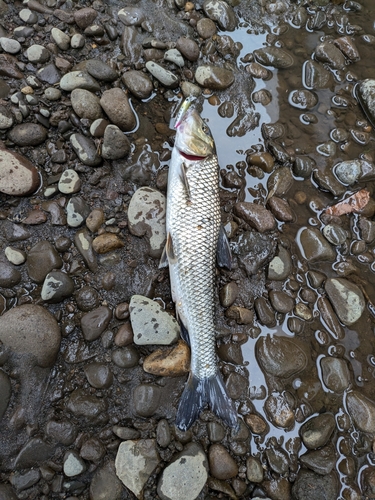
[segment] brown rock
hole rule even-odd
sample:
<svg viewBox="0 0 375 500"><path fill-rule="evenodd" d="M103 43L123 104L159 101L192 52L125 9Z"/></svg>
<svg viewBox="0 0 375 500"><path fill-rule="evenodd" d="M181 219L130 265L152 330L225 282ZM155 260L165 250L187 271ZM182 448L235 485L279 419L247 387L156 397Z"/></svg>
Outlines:
<svg viewBox="0 0 375 500"><path fill-rule="evenodd" d="M262 233L272 230L276 227L276 222L274 217L271 212L261 205L249 202L238 202L234 207L234 211L237 216L241 218L247 223L258 231Z"/></svg>
<svg viewBox="0 0 375 500"><path fill-rule="evenodd" d="M239 324L243 324L245 325L252 324L254 315L252 310L238 306L231 306L225 311L225 315L227 318L234 319Z"/></svg>
<svg viewBox="0 0 375 500"><path fill-rule="evenodd" d="M29 160L17 153L0 147L0 192L13 196L26 196L36 191L40 184L40 180L37 169Z"/></svg>
<svg viewBox="0 0 375 500"><path fill-rule="evenodd" d="M143 369L148 373L160 376L178 377L188 373L190 365L190 350L186 343L180 340L175 347L168 349L158 349L151 354L144 360Z"/></svg>
<svg viewBox="0 0 375 500"><path fill-rule="evenodd" d="M279 197L273 196L268 201L268 205L270 209L273 214L279 221L286 222L290 222L294 220L294 216L291 208L288 202Z"/></svg>
<svg viewBox="0 0 375 500"><path fill-rule="evenodd" d="M102 254L115 250L124 246L123 242L116 234L112 233L103 233L95 238L92 243L93 248L97 253Z"/></svg>
<svg viewBox="0 0 375 500"><path fill-rule="evenodd" d="M218 479L224 480L229 479L235 477L238 473L238 467L236 462L231 456L223 445L219 444L214 444L210 447L208 456L210 471L212 476Z"/></svg>
<svg viewBox="0 0 375 500"><path fill-rule="evenodd" d="M134 129L136 125L136 118L132 109L130 106L127 96L123 90L119 88L113 88L103 92L102 96L100 100L100 104L112 123L118 126L123 131L130 131Z"/></svg>
<svg viewBox="0 0 375 500"><path fill-rule="evenodd" d="M105 218L104 217L104 213L102 209L98 208L97 209L93 209L88 216L85 222L88 229L92 232L97 232L103 223Z"/></svg>
<svg viewBox="0 0 375 500"><path fill-rule="evenodd" d="M261 417L255 414L249 414L245 416L245 421L248 426L253 434L257 434L259 435L263 434L268 430L268 426L264 419Z"/></svg>
<svg viewBox="0 0 375 500"><path fill-rule="evenodd" d="M6 77L19 79L23 78L23 73L19 69L17 63L17 59L9 54L0 54L0 76L4 76Z"/></svg>
<svg viewBox="0 0 375 500"><path fill-rule="evenodd" d="M24 224L31 225L36 225L44 223L47 219L47 217L44 211L40 210L31 210L23 221Z"/></svg>
<svg viewBox="0 0 375 500"><path fill-rule="evenodd" d="M89 7L86 7L74 12L74 19L79 28L84 29L91 25L96 18L97 16L97 12L93 9Z"/></svg>

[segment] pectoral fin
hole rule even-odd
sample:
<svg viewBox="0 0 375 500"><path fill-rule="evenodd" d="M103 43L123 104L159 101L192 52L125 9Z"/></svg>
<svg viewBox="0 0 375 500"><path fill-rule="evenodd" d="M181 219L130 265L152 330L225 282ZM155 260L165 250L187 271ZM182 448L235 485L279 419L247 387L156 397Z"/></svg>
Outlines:
<svg viewBox="0 0 375 500"><path fill-rule="evenodd" d="M169 264L174 264L177 262L177 258L175 255L174 251L172 238L170 234L171 233L168 233L166 243L160 260L159 267L160 268L166 267Z"/></svg>
<svg viewBox="0 0 375 500"><path fill-rule="evenodd" d="M181 165L181 180L186 190L188 200L189 198L190 200L190 191L189 182L187 176L187 168L184 162Z"/></svg>
<svg viewBox="0 0 375 500"><path fill-rule="evenodd" d="M217 262L220 267L225 267L230 270L232 266L232 256L230 247L228 239L223 226L221 224L219 235L217 249Z"/></svg>

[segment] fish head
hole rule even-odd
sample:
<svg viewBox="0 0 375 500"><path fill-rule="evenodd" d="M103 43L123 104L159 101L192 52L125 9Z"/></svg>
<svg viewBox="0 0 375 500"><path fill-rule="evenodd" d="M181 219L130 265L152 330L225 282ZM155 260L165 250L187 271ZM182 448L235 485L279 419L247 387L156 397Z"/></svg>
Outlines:
<svg viewBox="0 0 375 500"><path fill-rule="evenodd" d="M200 116L197 110L189 107L180 118L176 126L177 132L175 142L175 146L179 151L183 155L194 158L205 158L215 153L215 144L210 130L208 126Z"/></svg>

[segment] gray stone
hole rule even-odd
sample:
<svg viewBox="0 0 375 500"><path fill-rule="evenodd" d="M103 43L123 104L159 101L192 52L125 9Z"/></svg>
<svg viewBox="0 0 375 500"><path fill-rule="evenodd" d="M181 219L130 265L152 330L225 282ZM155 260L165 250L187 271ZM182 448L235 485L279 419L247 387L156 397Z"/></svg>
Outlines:
<svg viewBox="0 0 375 500"><path fill-rule="evenodd" d="M328 278L325 283L325 289L338 317L345 325L349 326L353 324L361 317L366 305L363 294L359 287L345 278Z"/></svg>
<svg viewBox="0 0 375 500"><path fill-rule="evenodd" d="M30 63L42 63L46 62L50 58L50 54L48 50L44 47L41 45L34 44L29 47L26 52L26 56L28 59Z"/></svg>
<svg viewBox="0 0 375 500"><path fill-rule="evenodd" d="M276 245L275 240L266 234L261 234L256 231L246 231L231 240L231 245L233 253L239 256L239 263L241 267L244 267L248 276L256 274L259 269L272 259L275 253Z"/></svg>
<svg viewBox="0 0 375 500"><path fill-rule="evenodd" d="M286 279L290 276L292 269L292 260L289 251L280 245L278 249L278 255L273 258L268 267L268 279L273 280L281 281Z"/></svg>
<svg viewBox="0 0 375 500"><path fill-rule="evenodd" d="M14 486L18 493L30 488L40 480L41 474L38 469L32 469L25 472L20 472L16 471L13 475L10 476L10 483Z"/></svg>
<svg viewBox="0 0 375 500"><path fill-rule="evenodd" d="M26 196L36 191L40 184L40 179L37 168L25 157L17 153L0 147L0 192L13 196Z"/></svg>
<svg viewBox="0 0 375 500"><path fill-rule="evenodd" d="M37 71L37 75L38 79L50 85L53 85L59 82L61 77L60 73L55 65L56 64L51 63Z"/></svg>
<svg viewBox="0 0 375 500"><path fill-rule="evenodd" d="M115 365L121 368L130 368L138 365L139 359L139 354L137 350L134 346L126 346L122 348L114 350L112 353L112 360Z"/></svg>
<svg viewBox="0 0 375 500"><path fill-rule="evenodd" d="M145 484L152 473L160 462L160 458L156 448L156 441L153 439L143 439L141 440L129 440L121 443L118 449L115 462L116 474L123 484L139 498L141 498L141 493Z"/></svg>
<svg viewBox="0 0 375 500"><path fill-rule="evenodd" d="M120 481L116 475L114 462L108 460L104 465L96 470L91 481L90 488L90 500L120 500L123 492L123 487Z"/></svg>
<svg viewBox="0 0 375 500"><path fill-rule="evenodd" d="M46 128L39 124L33 123L24 123L14 126L8 135L9 139L17 145L22 147L25 146L36 146L42 143L46 140L48 132Z"/></svg>
<svg viewBox="0 0 375 500"><path fill-rule="evenodd" d="M83 228L76 232L74 239L74 242L78 250L82 256L87 266L92 272L96 272L98 267L97 257L93 249L92 244L92 239L87 229Z"/></svg>
<svg viewBox="0 0 375 500"><path fill-rule="evenodd" d="M2 37L0 39L0 44L2 49L6 52L10 54L17 54L21 49L21 44L16 40L10 38Z"/></svg>
<svg viewBox="0 0 375 500"><path fill-rule="evenodd" d="M179 500L194 499L198 497L204 486L208 477L208 466L206 456L200 445L196 443L189 443L184 450L175 456L169 464L163 471L158 484L157 492L162 500Z"/></svg>
<svg viewBox="0 0 375 500"><path fill-rule="evenodd" d="M61 335L59 327L55 318L45 309L39 305L29 304L25 304L14 308L4 313L0 318L0 341L8 348L17 354L27 354L32 356L35 360L36 364L42 367L48 367L53 364L60 346Z"/></svg>
<svg viewBox="0 0 375 500"><path fill-rule="evenodd" d="M222 0L205 0L203 4L203 9L207 17L214 21L216 21L221 29L225 31L233 31L237 26L237 18L235 13L232 7L226 2Z"/></svg>
<svg viewBox="0 0 375 500"><path fill-rule="evenodd" d="M86 165L94 167L98 166L102 163L102 159L98 153L97 148L93 141L82 134L75 133L70 136L70 141L73 148L81 162Z"/></svg>
<svg viewBox="0 0 375 500"><path fill-rule="evenodd" d="M346 230L336 224L327 224L323 229L323 234L326 239L332 244L336 246L343 244L346 240L348 236L348 234Z"/></svg>
<svg viewBox="0 0 375 500"><path fill-rule="evenodd" d="M63 263L60 256L48 240L42 240L32 247L29 252L27 258L27 268L30 278L37 283L42 283L49 272L57 268L61 268Z"/></svg>
<svg viewBox="0 0 375 500"><path fill-rule="evenodd" d="M346 400L346 404L348 412L358 430L375 435L375 403L362 394L358 391L352 391L347 393Z"/></svg>
<svg viewBox="0 0 375 500"><path fill-rule="evenodd" d="M182 55L180 51L176 49L170 49L165 52L164 57L166 61L174 63L175 65L179 67L183 67L185 63Z"/></svg>
<svg viewBox="0 0 375 500"><path fill-rule="evenodd" d="M75 49L79 49L85 46L85 38L82 34L78 33L74 33L72 37L70 43L72 48Z"/></svg>
<svg viewBox="0 0 375 500"><path fill-rule="evenodd" d="M21 273L16 269L8 262L2 259L1 257L0 262L0 287L7 288L11 288L18 284L21 280Z"/></svg>
<svg viewBox="0 0 375 500"><path fill-rule="evenodd" d="M64 51L69 49L70 47L70 36L65 33L59 29L54 27L51 31L51 36L54 41L59 48Z"/></svg>
<svg viewBox="0 0 375 500"><path fill-rule="evenodd" d="M38 17L36 13L27 8L26 8L19 10L19 16L22 21L29 24L34 24L38 21Z"/></svg>
<svg viewBox="0 0 375 500"><path fill-rule="evenodd" d="M66 298L70 297L73 293L74 289L74 282L66 273L55 271L47 274L42 287L41 296L42 300L52 303L57 303L62 301Z"/></svg>
<svg viewBox="0 0 375 500"><path fill-rule="evenodd" d="M310 450L319 448L326 445L332 434L336 426L335 420L334 416L330 413L324 413L317 416L313 417L308 420L301 426L300 431L300 435L304 445Z"/></svg>
<svg viewBox="0 0 375 500"><path fill-rule="evenodd" d="M97 119L102 117L102 109L100 105L100 100L98 96L91 92L85 89L77 88L72 91L71 96L71 101L73 109L77 115L81 118L85 118L93 121Z"/></svg>
<svg viewBox="0 0 375 500"><path fill-rule="evenodd" d="M115 125L109 125L105 128L102 149L102 157L107 160L117 160L123 158L129 154L131 145L129 140L127 136Z"/></svg>
<svg viewBox="0 0 375 500"><path fill-rule="evenodd" d="M0 370L0 420L1 420L7 408L11 395L12 390L11 389L11 383L9 378L7 374L2 370ZM1 494L0 497L1 499Z"/></svg>
<svg viewBox="0 0 375 500"><path fill-rule="evenodd" d="M122 80L131 93L136 97L140 99L148 99L153 91L153 87L152 82L148 75L140 71L135 70L131 70L126 72L122 76Z"/></svg>
<svg viewBox="0 0 375 500"><path fill-rule="evenodd" d="M198 83L202 86L209 89L214 90L223 90L229 87L233 84L235 78L233 72L225 68L217 66L208 65L198 66L198 67L195 73L195 78Z"/></svg>
<svg viewBox="0 0 375 500"><path fill-rule="evenodd" d="M60 420L56 421L51 419L47 424L46 429L46 435L53 440L66 446L72 445L77 436L77 430L75 426L72 422L65 420Z"/></svg>
<svg viewBox="0 0 375 500"><path fill-rule="evenodd" d="M128 210L128 217L129 231L136 236L140 237L145 235L149 243L149 255L157 259L161 256L166 240L166 230L165 226L166 216L166 200L164 195L157 190L147 187L142 187L135 192L130 202Z"/></svg>
<svg viewBox="0 0 375 500"><path fill-rule="evenodd" d="M56 101L60 99L61 97L61 92L59 89L52 87L47 87L44 92L44 97L49 101Z"/></svg>
<svg viewBox="0 0 375 500"><path fill-rule="evenodd" d="M83 223L90 212L90 208L86 203L81 197L77 196L78 197L72 197L69 201L66 208L67 214L67 222L70 227L79 227ZM82 243L83 247L85 244L83 241Z"/></svg>
<svg viewBox="0 0 375 500"><path fill-rule="evenodd" d="M88 381L92 387L99 389L107 388L111 386L113 381L113 375L111 371L109 366L105 364L97 362L93 362L88 364L84 367L84 371Z"/></svg>
<svg viewBox="0 0 375 500"><path fill-rule="evenodd" d="M251 456L247 458L246 463L246 474L249 481L255 483L261 483L263 480L264 475L264 471L261 462L255 457Z"/></svg>
<svg viewBox="0 0 375 500"><path fill-rule="evenodd" d="M123 132L128 132L134 129L137 123L135 115L131 107L126 93L121 88L112 88L112 89L104 91L100 100L100 104L103 109L113 124L117 125Z"/></svg>
<svg viewBox="0 0 375 500"><path fill-rule="evenodd" d="M37 467L42 463L50 459L54 451L54 447L41 439L37 437L34 437L29 440L22 448L16 458L14 464L15 469L24 469L28 468Z"/></svg>
<svg viewBox="0 0 375 500"><path fill-rule="evenodd" d="M99 307L91 311L82 317L81 322L82 333L86 341L91 341L95 340L104 332L112 318L112 311L106 306L99 306Z"/></svg>
<svg viewBox="0 0 375 500"><path fill-rule="evenodd" d="M61 89L67 91L71 91L79 88L94 92L100 91L100 86L97 81L93 78L91 76L88 72L84 71L73 71L66 74L62 77L60 81L60 85Z"/></svg>
<svg viewBox="0 0 375 500"><path fill-rule="evenodd" d="M173 88L177 87L179 83L179 79L177 75L165 68L159 64L153 61L147 61L146 66L147 70L163 85L168 88Z"/></svg>
<svg viewBox="0 0 375 500"><path fill-rule="evenodd" d="M143 417L150 417L155 414L156 410L158 409L161 397L161 389L159 386L148 384L141 384L134 389L133 396L133 403L135 411L137 414Z"/></svg>
<svg viewBox="0 0 375 500"><path fill-rule="evenodd" d="M74 477L84 472L86 468L84 461L79 457L78 453L73 450L70 450L65 453L63 460L63 470L64 474L68 477Z"/></svg>
<svg viewBox="0 0 375 500"><path fill-rule="evenodd" d="M295 482L292 488L292 495L295 500L337 500L339 497L339 481L335 472L325 475L319 475L311 471L304 469L300 469Z"/></svg>
<svg viewBox="0 0 375 500"><path fill-rule="evenodd" d="M210 446L208 454L209 466L211 475L216 478L221 480L225 480L230 479L234 477L238 474L238 467L236 462L222 444L217 443Z"/></svg>
<svg viewBox="0 0 375 500"><path fill-rule="evenodd" d="M321 475L326 475L330 473L333 469L337 460L335 449L333 445L329 444L323 448L305 453L298 458L302 463L305 466L314 472Z"/></svg>
<svg viewBox="0 0 375 500"><path fill-rule="evenodd" d="M75 389L70 395L67 404L67 409L74 414L75 417L84 419L86 421L95 423L99 420L103 420L102 415L107 409L107 405L106 401L95 396L87 394L84 389Z"/></svg>
<svg viewBox="0 0 375 500"><path fill-rule="evenodd" d="M118 78L117 72L106 63L98 59L90 59L84 62L86 71L94 78L100 81L112 82Z"/></svg>
<svg viewBox="0 0 375 500"><path fill-rule="evenodd" d="M139 345L152 345L154 344L169 345L178 340L180 332L179 326L176 320L172 316L162 309L158 303L146 297L139 295L132 295L129 307L130 314L130 318L134 334L134 342Z"/></svg>
<svg viewBox="0 0 375 500"><path fill-rule="evenodd" d="M128 6L118 11L118 16L121 22L122 22L127 26L139 26L143 23L146 18L145 12L141 8L137 7Z"/></svg>
<svg viewBox="0 0 375 500"><path fill-rule="evenodd" d="M351 185L355 183L358 179L362 173L361 166L361 160L357 159L355 160L351 160L339 162L339 163L335 165L334 170L335 174L339 180L341 182L345 185Z"/></svg>
<svg viewBox="0 0 375 500"><path fill-rule="evenodd" d="M350 381L350 374L348 366L346 361L342 359L333 357L323 357L320 362L322 371L322 375L323 381L327 388L332 391L336 393L341 393L349 387Z"/></svg>
<svg viewBox="0 0 375 500"><path fill-rule="evenodd" d="M373 126L375 125L375 79L366 79L356 85L355 90L356 96L363 110Z"/></svg>
<svg viewBox="0 0 375 500"><path fill-rule="evenodd" d="M255 348L256 356L261 368L268 374L274 376L286 378L302 371L307 366L307 357L305 353L295 340L285 337L268 335L258 339Z"/></svg>

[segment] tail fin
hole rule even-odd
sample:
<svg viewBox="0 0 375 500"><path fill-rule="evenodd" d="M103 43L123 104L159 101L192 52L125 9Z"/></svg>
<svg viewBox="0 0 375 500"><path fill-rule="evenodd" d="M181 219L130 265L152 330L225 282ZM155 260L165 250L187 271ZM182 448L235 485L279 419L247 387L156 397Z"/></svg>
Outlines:
<svg viewBox="0 0 375 500"><path fill-rule="evenodd" d="M237 429L238 425L237 412L233 402L228 395L220 372L218 372L215 376L203 379L199 379L190 373L189 377L181 398L176 417L176 426L181 430L186 432L198 417L201 411L208 402L212 411L219 417L229 426Z"/></svg>

